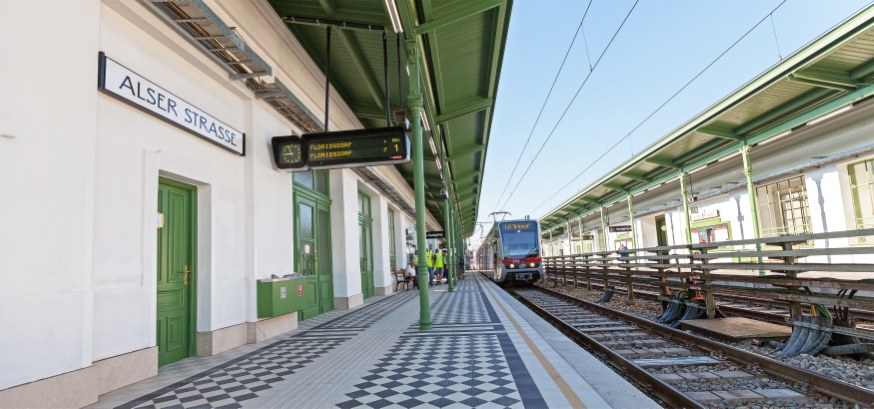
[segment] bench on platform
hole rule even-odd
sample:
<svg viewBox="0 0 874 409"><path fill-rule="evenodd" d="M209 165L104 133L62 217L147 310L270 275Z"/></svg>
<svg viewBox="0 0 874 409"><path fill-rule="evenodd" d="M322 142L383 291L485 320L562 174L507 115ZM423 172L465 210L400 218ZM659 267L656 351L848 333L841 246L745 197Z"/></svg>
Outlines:
<svg viewBox="0 0 874 409"><path fill-rule="evenodd" d="M401 284L405 285L405 291L409 289L409 284L413 281L412 278L406 277L403 269L396 269L394 271L396 279L396 283L395 292L398 291Z"/></svg>

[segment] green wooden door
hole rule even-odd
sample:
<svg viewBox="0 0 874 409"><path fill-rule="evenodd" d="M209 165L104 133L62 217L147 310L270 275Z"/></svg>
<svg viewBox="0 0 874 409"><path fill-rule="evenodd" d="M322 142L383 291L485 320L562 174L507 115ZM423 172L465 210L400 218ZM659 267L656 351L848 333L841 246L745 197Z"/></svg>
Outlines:
<svg viewBox="0 0 874 409"><path fill-rule="evenodd" d="M373 261L372 240L372 223L370 203L370 197L359 191L359 239L361 282L362 294L365 299L374 296L374 291Z"/></svg>
<svg viewBox="0 0 874 409"><path fill-rule="evenodd" d="M299 319L304 320L333 309L333 286L331 257L330 208L331 202L327 195L328 191L327 182L329 174L325 171L312 171L308 172L295 172L294 177L295 251L295 272L309 276L304 289L304 296L307 302L306 307L300 311Z"/></svg>
<svg viewBox="0 0 874 409"><path fill-rule="evenodd" d="M658 246L668 246L667 237L667 231L666 221L665 217L658 217L655 221L657 232L657 238Z"/></svg>
<svg viewBox="0 0 874 409"><path fill-rule="evenodd" d="M333 280L330 226L330 203L320 199L316 204L317 253L319 258L316 262L316 269L318 273L319 309L319 314L333 310Z"/></svg>
<svg viewBox="0 0 874 409"><path fill-rule="evenodd" d="M295 255L296 271L301 274L309 276L304 289L304 296L306 300L306 307L302 310L300 319L307 319L319 314L319 285L316 267L318 256L316 236L316 203L309 198L296 195L296 250Z"/></svg>
<svg viewBox="0 0 874 409"><path fill-rule="evenodd" d="M194 340L196 332L195 317L195 253L196 199L194 187L168 180L160 179L158 195L158 211L163 217L163 225L158 229L157 240L157 344L159 348L158 365L165 365L196 354Z"/></svg>

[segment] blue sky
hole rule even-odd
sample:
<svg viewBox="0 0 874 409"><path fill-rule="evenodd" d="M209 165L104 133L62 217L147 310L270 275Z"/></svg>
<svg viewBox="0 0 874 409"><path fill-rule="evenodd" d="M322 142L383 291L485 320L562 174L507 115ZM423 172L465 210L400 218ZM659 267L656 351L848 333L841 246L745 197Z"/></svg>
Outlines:
<svg viewBox="0 0 874 409"><path fill-rule="evenodd" d="M541 216L579 190L754 77L778 62L778 47L784 58L866 5L869 1L847 0L832 1L788 0L773 14L773 29L770 19L766 20L630 137L579 177L581 171L633 128L779 4L783 0L737 1L641 0L507 204L503 204L590 70L585 47L593 65L635 2L631 0L594 0L583 25L586 43L581 33L577 38L553 92L499 207L497 200L503 190L588 4L588 0L515 0L513 8L492 126L478 221L490 221L488 214L497 209L511 212L513 218Z"/></svg>

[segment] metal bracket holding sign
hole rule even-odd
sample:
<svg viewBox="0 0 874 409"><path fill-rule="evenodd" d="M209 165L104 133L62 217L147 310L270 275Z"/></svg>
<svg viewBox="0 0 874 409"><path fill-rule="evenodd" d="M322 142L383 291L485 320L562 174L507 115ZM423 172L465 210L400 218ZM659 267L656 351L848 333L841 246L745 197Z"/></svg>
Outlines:
<svg viewBox="0 0 874 409"><path fill-rule="evenodd" d="M410 143L403 127L389 127L384 128L305 134L301 137L291 136L272 137L274 160L278 169L290 171L316 169L349 168L373 165L400 164L410 161Z"/></svg>

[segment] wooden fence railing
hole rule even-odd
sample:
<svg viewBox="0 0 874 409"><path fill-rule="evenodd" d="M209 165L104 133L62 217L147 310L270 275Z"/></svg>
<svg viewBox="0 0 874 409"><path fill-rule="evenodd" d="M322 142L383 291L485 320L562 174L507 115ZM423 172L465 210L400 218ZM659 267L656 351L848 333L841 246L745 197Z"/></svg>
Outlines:
<svg viewBox="0 0 874 409"><path fill-rule="evenodd" d="M605 251L543 258L546 279L567 285L571 281L576 288L582 279L588 288L592 289L592 279L603 280L604 286L616 284L627 286L628 301L634 301L634 284L645 284L659 287L660 298L665 299L683 290L691 296L704 298L709 319L715 317L716 305L713 295L720 293L788 301L791 316L801 315L803 304L820 304L838 310L852 308L874 312L874 297L857 295L859 291L874 292L874 245L846 245L836 248L834 242L859 237L874 236L874 228L845 231L718 242L630 249L620 251ZM818 272L817 277L798 277L804 272Z"/></svg>

